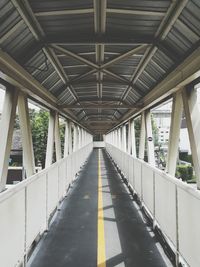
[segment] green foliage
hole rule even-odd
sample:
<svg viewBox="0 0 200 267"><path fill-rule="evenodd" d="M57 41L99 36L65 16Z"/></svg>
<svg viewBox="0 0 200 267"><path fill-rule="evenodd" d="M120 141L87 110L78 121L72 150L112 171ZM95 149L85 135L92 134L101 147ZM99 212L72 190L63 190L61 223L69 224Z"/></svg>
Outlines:
<svg viewBox="0 0 200 267"><path fill-rule="evenodd" d="M41 110L39 112L33 111L35 110L30 110L30 116L32 132L33 144L35 158L36 164L37 165L40 161L42 165L43 168L45 164L46 148L47 144L48 128L49 116L49 112Z"/></svg>
<svg viewBox="0 0 200 267"><path fill-rule="evenodd" d="M192 164L193 165L192 155L188 155L188 152L180 152L179 154L179 158L180 160L188 162Z"/></svg>
<svg viewBox="0 0 200 267"><path fill-rule="evenodd" d="M155 120L153 116L153 115L152 113L151 118L152 127L153 135L154 145L157 146L158 144L159 137L158 134L159 133L158 128L156 124Z"/></svg>
<svg viewBox="0 0 200 267"><path fill-rule="evenodd" d="M60 132L61 146L62 155L64 155L64 149L65 135L65 126L66 125L62 124L60 126Z"/></svg>
<svg viewBox="0 0 200 267"><path fill-rule="evenodd" d="M184 181L192 180L193 178L193 168L192 166L182 165L178 165L177 168L176 172L176 176L182 178L183 182Z"/></svg>

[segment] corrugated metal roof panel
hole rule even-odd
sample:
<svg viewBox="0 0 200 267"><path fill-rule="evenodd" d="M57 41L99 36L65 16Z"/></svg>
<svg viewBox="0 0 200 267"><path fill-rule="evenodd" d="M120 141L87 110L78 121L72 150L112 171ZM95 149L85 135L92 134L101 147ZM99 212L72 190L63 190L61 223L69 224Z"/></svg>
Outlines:
<svg viewBox="0 0 200 267"><path fill-rule="evenodd" d="M168 8L171 2L170 0L166 0L164 1L162 0L158 1L152 0L133 0L135 1L129 0L118 1L114 0L109 0L108 3L108 8L116 8L131 9L138 10L155 11L166 12L167 8Z"/></svg>
<svg viewBox="0 0 200 267"><path fill-rule="evenodd" d="M11 55L15 58L20 53L22 53L22 51L26 51L26 50L29 46L35 42L35 40L33 36L26 25L25 24L21 24L19 28L14 31L2 44L2 48Z"/></svg>
<svg viewBox="0 0 200 267"><path fill-rule="evenodd" d="M57 34L59 30L59 34L65 33L67 37L67 32L75 31L79 30L80 31L85 30L87 35L87 31L93 32L94 24L94 20L93 16L89 16L89 14L80 14L82 15L77 14L79 15L61 16L50 16L38 17L38 20L46 34Z"/></svg>
<svg viewBox="0 0 200 267"><path fill-rule="evenodd" d="M50 0L52 1L46 0L29 0L29 1L34 12L46 11L50 11L68 9L73 9L88 8L92 8L93 6L93 1L91 0L83 0L85 1L79 0L75 0L77 1L71 0Z"/></svg>
<svg viewBox="0 0 200 267"><path fill-rule="evenodd" d="M1 16L0 21L0 38L15 26L21 19L18 13L14 7L11 2L7 1L5 1L1 0L0 3Z"/></svg>

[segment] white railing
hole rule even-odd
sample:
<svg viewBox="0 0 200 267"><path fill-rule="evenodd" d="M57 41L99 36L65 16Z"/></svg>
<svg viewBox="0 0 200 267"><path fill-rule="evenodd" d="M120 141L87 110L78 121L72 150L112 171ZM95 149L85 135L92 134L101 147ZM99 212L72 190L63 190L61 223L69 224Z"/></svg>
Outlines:
<svg viewBox="0 0 200 267"><path fill-rule="evenodd" d="M86 160L93 148L93 143L91 143L63 159L55 163L48 168L17 184L10 187L5 191L0 194L0 266L5 267L12 267L17 266L23 261L31 247L34 240L46 230L48 229L49 222L52 215L66 194L67 188Z"/></svg>
<svg viewBox="0 0 200 267"><path fill-rule="evenodd" d="M134 158L129 154L107 143L105 147L112 158L127 179L133 189L140 199L142 203L153 218L155 224L159 226L161 230L173 245L175 249L175 253L183 258L188 265L194 267L200 267L200 255L199 251L200 243L200 192L183 182L174 177L173 177L141 160Z"/></svg>

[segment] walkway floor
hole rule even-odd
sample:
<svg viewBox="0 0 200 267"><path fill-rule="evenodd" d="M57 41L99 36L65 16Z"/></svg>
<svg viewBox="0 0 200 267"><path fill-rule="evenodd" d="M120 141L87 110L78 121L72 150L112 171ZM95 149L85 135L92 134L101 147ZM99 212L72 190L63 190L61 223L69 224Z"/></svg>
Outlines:
<svg viewBox="0 0 200 267"><path fill-rule="evenodd" d="M79 178L75 182L72 189L63 204L56 219L52 224L49 232L41 241L29 262L29 266L34 267L110 267L116 266L135 267L157 267L172 266L155 237L150 228L146 225L139 209L132 199L111 161L105 151L95 149L92 153L86 165L82 171Z"/></svg>

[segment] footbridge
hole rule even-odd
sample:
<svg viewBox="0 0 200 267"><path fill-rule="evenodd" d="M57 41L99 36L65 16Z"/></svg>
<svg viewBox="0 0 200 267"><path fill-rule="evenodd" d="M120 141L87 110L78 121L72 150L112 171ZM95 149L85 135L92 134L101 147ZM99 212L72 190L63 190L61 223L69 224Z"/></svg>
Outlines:
<svg viewBox="0 0 200 267"><path fill-rule="evenodd" d="M23 266L38 267L96 267L123 266L128 267L183 266L200 267L200 224L200 115L198 93L200 78L200 0L142 0L138 1L88 0L1 0L0 5L0 85L5 93L0 121L0 266L5 267ZM159 169L154 149L156 143L152 119L152 110L166 101L172 101L172 109L168 116L171 120L165 171ZM186 121L192 154L192 163L196 184L192 186L176 177L181 121L184 116ZM45 147L44 168L38 172L36 157L37 145L33 139L33 130L29 105L30 101L48 113L48 129ZM13 133L18 115L23 151L24 180L16 184L8 185L7 178ZM60 134L60 125L61 117L65 127L64 136Z"/></svg>

